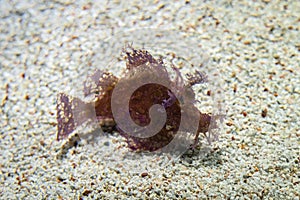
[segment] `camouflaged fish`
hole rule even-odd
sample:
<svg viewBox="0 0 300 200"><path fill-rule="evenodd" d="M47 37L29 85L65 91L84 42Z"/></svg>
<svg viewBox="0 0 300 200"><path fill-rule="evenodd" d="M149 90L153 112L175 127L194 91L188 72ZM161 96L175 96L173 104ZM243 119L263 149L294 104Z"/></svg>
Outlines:
<svg viewBox="0 0 300 200"><path fill-rule="evenodd" d="M63 93L59 93L57 101L57 117L58 127L57 140L61 140L67 137L79 126L85 123L90 116L91 105L95 112L99 125L107 130L116 130L125 138L130 149L136 151L155 151L167 145L175 136L180 126L185 126L188 131L189 123L181 124L182 106L187 106L185 115L190 119L199 118L198 128L195 137L193 147L198 143L198 139L200 132L206 136L212 120L211 114L201 113L195 106L195 95L191 87L193 85L206 82L206 74L197 71L193 74L187 74L187 82L184 81L178 69L174 67L172 69L177 78L171 81L171 75L167 72L166 67L162 59L155 59L147 50L137 50L129 45L123 50L124 59L126 60L126 69L121 77L117 77L108 72L97 71L84 82L84 96L94 95L94 99L93 103L87 103L77 98L69 96ZM164 79L170 86L170 88L157 84L147 84L140 87L131 95L129 105L129 112L132 119L136 124L142 127L150 124L149 108L155 104L161 104L165 110L167 117L166 122L162 129L153 136L144 138L134 136L121 129L115 122L111 106L113 90L118 82L122 80L122 85L125 89L120 91L120 96L126 93L126 86L139 81L148 76L158 79ZM182 96L187 97L184 103L180 102ZM127 112L120 107L120 113ZM80 108L78 112L76 108Z"/></svg>

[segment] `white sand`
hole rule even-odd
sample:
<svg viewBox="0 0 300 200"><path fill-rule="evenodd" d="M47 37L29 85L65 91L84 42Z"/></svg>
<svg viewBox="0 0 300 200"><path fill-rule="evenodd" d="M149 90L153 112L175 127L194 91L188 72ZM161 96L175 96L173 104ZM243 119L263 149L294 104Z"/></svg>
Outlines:
<svg viewBox="0 0 300 200"><path fill-rule="evenodd" d="M300 65L300 1L245 1L238 3L227 1L192 2L186 3L179 1L171 5L167 2L159 1L145 3L130 1L119 3L75 1L63 2L59 0L48 3L37 3L33 1L5 1L0 2L0 66L1 72L0 95L1 104L0 165L0 199L74 199L87 198L122 199L126 198L149 199L276 199L300 199ZM62 142L56 142L56 94L81 83L83 78L97 68L108 68L95 63L96 55L104 55L110 47L100 46L105 38L113 36L110 41L122 38L122 31L145 27L152 27L187 32L195 37L197 46L209 55L211 68L217 67L224 78L223 91L228 111L223 134L215 145L216 151L203 158L196 155L192 156L187 155L157 173L148 172L148 176L143 177L139 174L134 174L103 161L100 148L101 142L82 145L69 149L62 159L57 158L57 153L61 150ZM115 145L120 145L118 138L112 138L107 149L111 151ZM170 36L166 42L178 44L176 38ZM264 119L261 114L263 109L267 109L267 115ZM191 50L182 49L183 54ZM120 73L117 66L113 71ZM106 61L99 58L100 63Z"/></svg>

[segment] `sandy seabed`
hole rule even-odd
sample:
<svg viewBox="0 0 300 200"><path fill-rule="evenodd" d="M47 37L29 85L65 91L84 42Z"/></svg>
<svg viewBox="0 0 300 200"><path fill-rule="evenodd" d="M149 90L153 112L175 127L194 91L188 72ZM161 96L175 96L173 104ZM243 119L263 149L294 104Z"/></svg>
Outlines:
<svg viewBox="0 0 300 200"><path fill-rule="evenodd" d="M300 199L300 30L300 2L295 0L287 1L176 1L172 4L168 1L151 1L147 2L133 1L9 1L3 0L0 4L0 67L1 71L0 96L1 105L0 140L0 199L294 199ZM110 156L116 145L125 148L118 136L111 136L109 141L95 141L69 148L62 157L57 156L63 145L63 141L56 141L57 124L56 119L56 97L59 92L71 89L93 70L105 68L96 62L102 51L106 54L110 46L105 46L108 37L117 42L125 31L149 27L186 33L193 36L193 45L208 55L211 67L218 69L224 80L223 91L227 114L220 140L213 144L214 151L202 157L195 155L184 155L172 164L155 173L150 170L142 173L133 173L129 170L103 161L103 154L114 163L118 159ZM169 36L164 43L178 45L179 41L175 37ZM178 48L179 54L189 52L190 50ZM108 152L103 152L98 145L105 145ZM117 74L121 71L116 67L111 69Z"/></svg>

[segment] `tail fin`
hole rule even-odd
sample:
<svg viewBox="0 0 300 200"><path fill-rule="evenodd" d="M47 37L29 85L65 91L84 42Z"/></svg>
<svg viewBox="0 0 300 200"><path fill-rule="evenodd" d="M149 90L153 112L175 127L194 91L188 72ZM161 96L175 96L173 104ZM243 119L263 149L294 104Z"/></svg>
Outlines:
<svg viewBox="0 0 300 200"><path fill-rule="evenodd" d="M63 93L59 93L58 95L57 102L57 118L58 126L57 139L58 141L68 137L75 129L84 123L91 119L95 118L94 113L93 113L95 109L94 106L90 103L86 103L84 102L78 98L69 96L69 95Z"/></svg>

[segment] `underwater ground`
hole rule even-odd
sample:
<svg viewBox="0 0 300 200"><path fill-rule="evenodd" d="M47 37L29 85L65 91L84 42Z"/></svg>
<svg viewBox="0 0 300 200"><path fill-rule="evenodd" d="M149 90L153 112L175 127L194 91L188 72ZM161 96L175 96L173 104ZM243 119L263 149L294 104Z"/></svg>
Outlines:
<svg viewBox="0 0 300 200"><path fill-rule="evenodd" d="M0 116L0 199L7 199L194 199L300 199L300 5L300 1L273 1L269 0L257 1L218 1L151 1L64 1L60 0L46 1L10 1L2 0L0 4L0 99L1 103ZM123 161L107 155L107 160L111 159L111 163L103 160L103 150L112 151L114 147L127 148L117 135L112 135L106 143L95 140L64 148L64 141L57 141L56 98L59 92L73 89L92 71L108 67L100 64L111 57L100 58L112 48L109 44L117 44L125 31L148 28L159 30L172 30L172 33L185 33L193 36L194 41L190 49L178 47L178 54L189 52L198 48L210 59L208 67L218 68L223 81L222 90L225 104L226 116L219 140L211 146L212 151L204 156L200 156L195 152L189 152L158 172L144 171L138 174L122 167ZM164 43L176 46L181 42L171 35L164 39ZM120 67L110 68L116 74L121 73ZM136 35L131 35L133 45L137 39ZM111 165L117 161L121 165ZM154 47L161 48L158 43Z"/></svg>

